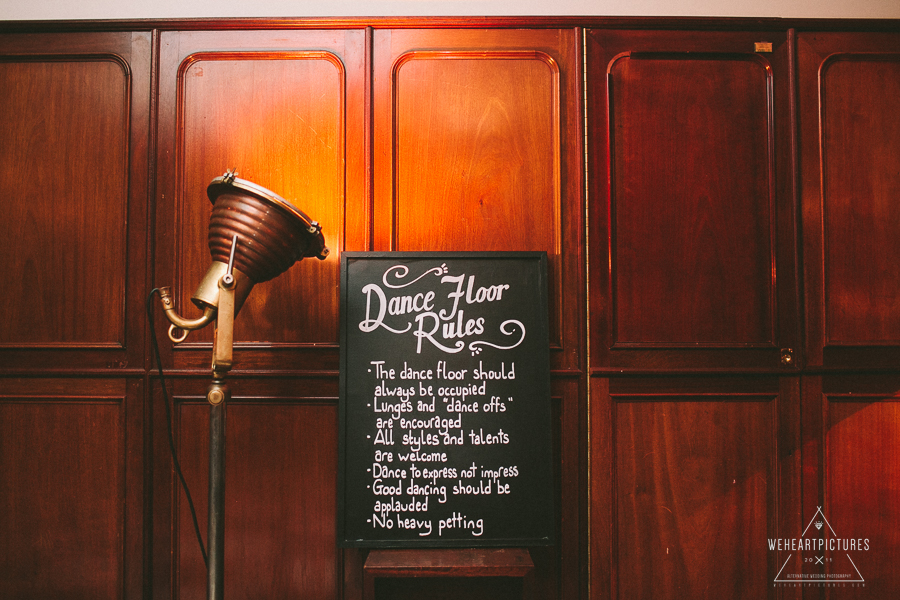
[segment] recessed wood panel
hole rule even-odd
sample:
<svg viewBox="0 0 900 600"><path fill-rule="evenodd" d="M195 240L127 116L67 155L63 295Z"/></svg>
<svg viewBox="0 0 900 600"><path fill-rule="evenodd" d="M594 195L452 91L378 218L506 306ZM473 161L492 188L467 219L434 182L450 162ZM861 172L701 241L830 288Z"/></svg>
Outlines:
<svg viewBox="0 0 900 600"><path fill-rule="evenodd" d="M336 544L337 406L333 403L254 400L250 403L234 399L227 407L226 446L224 558L225 588L234 597L256 597L263 589L265 597L337 598L340 577L338 548ZM207 525L208 437L209 406L205 402L179 405L179 454L184 474L190 485L204 539ZM178 504L176 571L178 575L175 597L183 600L206 597L206 572L192 527L190 514L182 491L177 488Z"/></svg>
<svg viewBox="0 0 900 600"><path fill-rule="evenodd" d="M206 241L211 205L205 191L211 180L234 167L240 177L262 186L290 201L321 225L333 257L323 261L305 259L275 280L256 286L235 323L236 340L282 343L334 342L337 337L338 256L343 244L344 222L345 132L345 72L341 60L330 52L201 53L185 58L179 69L179 141L178 236L175 248L178 252L180 304L186 313L193 309L189 299L211 262ZM211 340L212 332L206 329L192 335L192 341Z"/></svg>
<svg viewBox="0 0 900 600"><path fill-rule="evenodd" d="M0 208L3 214L0 224L0 274L5 290L0 299L0 346L122 347L125 341L126 211L128 192L129 96L130 75L126 64L115 55L64 58L37 55L24 59L0 59L0 145L4 154L0 166Z"/></svg>
<svg viewBox="0 0 900 600"><path fill-rule="evenodd" d="M803 220L803 249L806 302L807 351L810 365L837 368L893 369L900 360L900 268L896 259L900 252L900 212L896 200L900 191L900 103L900 35L895 33L802 32L797 38L799 146Z"/></svg>
<svg viewBox="0 0 900 600"><path fill-rule="evenodd" d="M0 399L0 481L4 481L0 495L0 578L3 596L13 598L122 599L125 556L124 406L122 398L64 398L55 396L46 398L5 396Z"/></svg>
<svg viewBox="0 0 900 600"><path fill-rule="evenodd" d="M616 583L619 598L764 598L772 576L765 539L773 536L775 490L777 486L775 451L776 412L774 398L762 396L733 396L693 398L652 394L641 397L614 397L616 488L616 553L618 569Z"/></svg>
<svg viewBox="0 0 900 600"><path fill-rule="evenodd" d="M612 248L616 344L661 345L758 345L773 343L774 303L773 221L772 92L770 70L765 60L746 55L644 54L635 53L618 57L608 66L611 146L611 208L614 226Z"/></svg>
<svg viewBox="0 0 900 600"><path fill-rule="evenodd" d="M897 457L900 452L900 387L894 387L894 391L879 394L867 393L838 393L825 395L824 482L824 514L833 532L825 538L867 540L862 550L829 551L826 556L826 571L832 573L848 573L858 575L865 581L865 595L882 598L895 597L900 591L900 580L896 568L900 555L900 473ZM842 587L831 592L829 598L845 598L858 597L860 591L851 587Z"/></svg>
<svg viewBox="0 0 900 600"><path fill-rule="evenodd" d="M422 52L403 55L394 67L395 221L395 250L546 250L551 256L558 253L560 189L559 180L559 98L557 66L549 56L533 53L495 52L484 55Z"/></svg>
<svg viewBox="0 0 900 600"><path fill-rule="evenodd" d="M582 400L585 389L584 378L559 378L552 380L553 415L554 473L558 490L555 511L560 522L554 546L529 549L535 568L533 597L538 598L577 598L583 594L588 580L582 575L576 575L572 568L574 564L582 564L583 553L588 541L587 515L583 513L585 509L583 488L586 469L587 439L585 417L585 404Z"/></svg>
<svg viewBox="0 0 900 600"><path fill-rule="evenodd" d="M544 251L548 252L551 362L564 368L576 368L575 340L580 334L575 320L583 290L579 258L583 236L582 114L577 109L581 79L580 47L575 30L441 29L376 29L373 33L373 242L375 250Z"/></svg>
<svg viewBox="0 0 900 600"><path fill-rule="evenodd" d="M824 232L825 298L827 345L864 344L900 344L900 232L900 133L900 54L851 54L835 54L821 64L819 71Z"/></svg>
<svg viewBox="0 0 900 600"><path fill-rule="evenodd" d="M550 261L551 311L558 314L559 273L554 263L561 250L561 224L559 74L555 61L547 54L515 51L486 53L416 52L401 55L393 66L392 79L394 172L393 177L393 249L403 251L461 250L465 251L546 250ZM551 343L559 345L557 319L551 319Z"/></svg>
<svg viewBox="0 0 900 600"><path fill-rule="evenodd" d="M795 229L795 190L792 186L791 41L784 33L769 31L635 31L606 29L586 31L586 37L590 248L591 360L594 371L790 371L800 366Z"/></svg>

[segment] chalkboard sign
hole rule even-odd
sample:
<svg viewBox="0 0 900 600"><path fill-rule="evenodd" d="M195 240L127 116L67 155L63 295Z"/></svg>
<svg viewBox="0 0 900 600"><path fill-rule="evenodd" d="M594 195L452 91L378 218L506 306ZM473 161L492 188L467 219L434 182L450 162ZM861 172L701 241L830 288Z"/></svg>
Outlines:
<svg viewBox="0 0 900 600"><path fill-rule="evenodd" d="M521 546L550 544L554 527L547 296L547 260L544 252L476 253L375 253L343 252L341 266L341 376L339 498L339 538L344 546L383 547L442 547Z"/></svg>

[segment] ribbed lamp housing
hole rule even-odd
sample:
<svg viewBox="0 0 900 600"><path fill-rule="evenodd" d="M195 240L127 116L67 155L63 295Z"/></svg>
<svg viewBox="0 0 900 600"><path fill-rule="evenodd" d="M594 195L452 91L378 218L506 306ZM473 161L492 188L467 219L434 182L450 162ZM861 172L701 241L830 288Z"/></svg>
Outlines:
<svg viewBox="0 0 900 600"><path fill-rule="evenodd" d="M239 238L234 259L234 268L244 273L256 284L274 278L305 257L325 258L328 253L320 226L291 203L270 191L251 182L235 178L230 172L211 181L206 193L214 205L209 225L208 242L213 261L228 263L234 235Z"/></svg>

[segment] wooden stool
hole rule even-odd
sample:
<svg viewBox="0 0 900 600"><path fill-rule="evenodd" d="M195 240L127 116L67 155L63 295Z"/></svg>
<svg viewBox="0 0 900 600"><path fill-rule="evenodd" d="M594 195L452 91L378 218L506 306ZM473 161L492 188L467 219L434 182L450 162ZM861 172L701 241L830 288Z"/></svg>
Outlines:
<svg viewBox="0 0 900 600"><path fill-rule="evenodd" d="M528 549L490 548L483 549L377 549L370 552L363 567L364 575L364 600L375 600L375 579L379 577L409 577L519 577L523 579L523 597L529 599L534 566Z"/></svg>

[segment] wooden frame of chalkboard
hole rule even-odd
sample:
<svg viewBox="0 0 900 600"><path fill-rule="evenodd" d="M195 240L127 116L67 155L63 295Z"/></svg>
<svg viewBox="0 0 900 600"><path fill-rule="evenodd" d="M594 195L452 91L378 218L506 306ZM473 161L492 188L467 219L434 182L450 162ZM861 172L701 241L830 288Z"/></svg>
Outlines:
<svg viewBox="0 0 900 600"><path fill-rule="evenodd" d="M553 544L555 527L550 391L546 252L343 252L341 260L341 336L339 424L338 539L343 547L521 547Z"/></svg>

